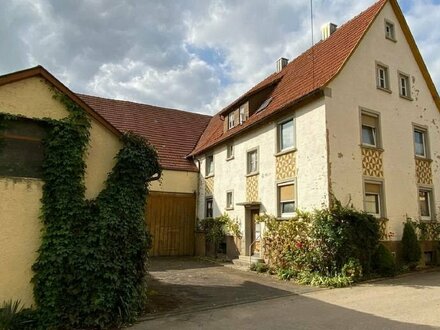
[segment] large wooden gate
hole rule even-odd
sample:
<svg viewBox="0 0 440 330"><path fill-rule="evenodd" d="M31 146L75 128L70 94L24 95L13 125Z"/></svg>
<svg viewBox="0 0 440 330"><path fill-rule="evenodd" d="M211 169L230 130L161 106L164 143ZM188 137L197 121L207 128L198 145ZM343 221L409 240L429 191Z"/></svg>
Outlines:
<svg viewBox="0 0 440 330"><path fill-rule="evenodd" d="M149 232L152 236L152 248L150 251L150 256L176 256L193 255L194 251L195 219L196 198L195 194L173 193L150 192L147 200L146 215L147 227Z"/></svg>

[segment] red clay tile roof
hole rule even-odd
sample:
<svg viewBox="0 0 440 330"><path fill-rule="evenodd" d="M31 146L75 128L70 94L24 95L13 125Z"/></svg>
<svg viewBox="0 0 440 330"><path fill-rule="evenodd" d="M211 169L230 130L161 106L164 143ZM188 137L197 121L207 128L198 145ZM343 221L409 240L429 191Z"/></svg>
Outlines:
<svg viewBox="0 0 440 330"><path fill-rule="evenodd" d="M356 48L362 38L377 15L388 0L380 0L363 12L337 29L329 38L318 43L289 63L281 72L270 75L212 118L197 144L191 155L199 154L254 125L266 119L270 116L290 106L314 92L323 88L337 75ZM272 84L276 84L271 94L272 100L266 109L251 116L244 124L224 132L222 115L233 109L257 91Z"/></svg>
<svg viewBox="0 0 440 330"><path fill-rule="evenodd" d="M145 137L157 150L161 164L164 169L188 171L198 171L193 161L186 159L186 157L193 149L212 116L204 115L172 109L158 107L149 105L85 95L81 94L77 94L82 100L106 120L121 132L131 131Z"/></svg>

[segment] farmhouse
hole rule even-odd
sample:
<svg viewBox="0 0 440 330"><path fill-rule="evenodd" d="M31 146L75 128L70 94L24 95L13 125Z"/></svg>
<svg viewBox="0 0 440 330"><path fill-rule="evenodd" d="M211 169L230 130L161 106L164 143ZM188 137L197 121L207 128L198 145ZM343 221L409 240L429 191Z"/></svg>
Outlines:
<svg viewBox="0 0 440 330"><path fill-rule="evenodd" d="M194 255L196 220L226 214L239 221L243 235L238 251L240 255L260 255L260 238L265 226L254 221L257 215L265 213L275 215L281 220L293 216L298 209L311 210L329 206L333 197L346 204L375 215L382 224L384 241L393 252L397 251L403 228L402 224L408 217L429 223L437 222L440 212L440 98L396 0L381 0L343 25L327 24L322 28L322 40L292 61L282 58L276 64L275 72L212 117L188 112L73 93L41 66L0 77L0 113L21 116L13 131L0 130L0 137L8 143L0 152L0 300L20 299L28 305L32 303L31 267L39 247L41 226L39 220L42 190L41 167L43 156L41 141L45 133L38 120L44 118L61 120L67 116L66 109L53 96L54 91L63 94L86 111L92 123L85 181L87 198L95 198L101 190L108 173L114 165L114 158L121 146L119 139L121 133L132 131L148 139L157 150L163 170L161 179L152 183L146 211L148 225L153 238L152 255ZM424 251L427 261L434 254L433 246L426 242Z"/></svg>

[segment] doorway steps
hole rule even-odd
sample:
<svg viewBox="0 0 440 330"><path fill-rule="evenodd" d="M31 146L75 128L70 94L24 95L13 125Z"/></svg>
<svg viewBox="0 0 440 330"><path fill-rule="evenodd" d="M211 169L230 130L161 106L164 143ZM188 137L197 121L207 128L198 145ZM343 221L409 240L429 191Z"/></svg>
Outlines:
<svg viewBox="0 0 440 330"><path fill-rule="evenodd" d="M258 263L256 262L263 263L264 263L264 261L260 256L259 254L255 254L251 256L248 256L240 255L238 259L233 259L232 262L234 265L245 268L249 269L250 265L253 263Z"/></svg>

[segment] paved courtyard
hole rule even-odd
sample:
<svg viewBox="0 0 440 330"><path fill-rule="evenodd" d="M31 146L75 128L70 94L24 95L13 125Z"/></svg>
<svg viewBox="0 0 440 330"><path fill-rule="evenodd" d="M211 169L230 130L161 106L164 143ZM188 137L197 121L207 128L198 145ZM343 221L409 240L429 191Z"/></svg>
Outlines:
<svg viewBox="0 0 440 330"><path fill-rule="evenodd" d="M270 329L274 328L281 329L440 329L440 272L436 271L416 274L393 279L383 280L342 289L321 289L294 285L293 283L280 281L269 276L239 270L190 258L164 258L152 260L150 288L150 310L144 321L135 325L131 329Z"/></svg>

